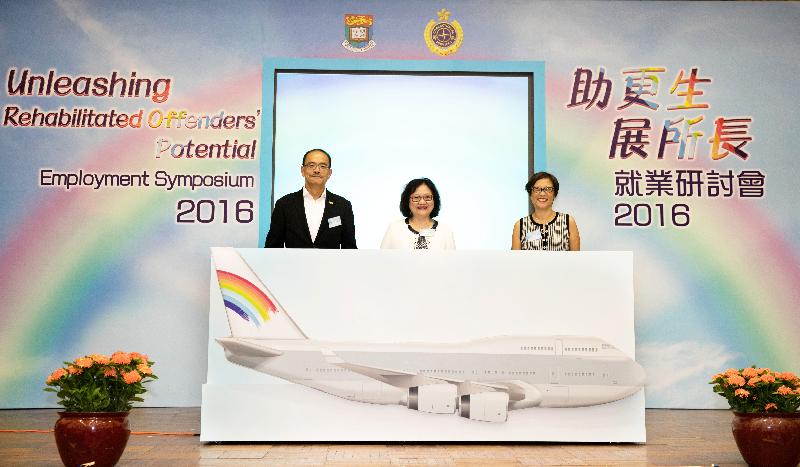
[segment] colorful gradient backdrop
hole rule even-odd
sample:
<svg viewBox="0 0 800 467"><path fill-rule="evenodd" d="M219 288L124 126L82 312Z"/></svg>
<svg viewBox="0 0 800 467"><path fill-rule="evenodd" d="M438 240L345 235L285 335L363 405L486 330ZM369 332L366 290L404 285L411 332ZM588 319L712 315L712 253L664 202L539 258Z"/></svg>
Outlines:
<svg viewBox="0 0 800 467"><path fill-rule="evenodd" d="M546 70L547 168L559 176L562 188L556 207L577 217L585 250L632 250L635 256L637 359L648 369L647 406L652 407L724 407L706 383L710 374L727 367L755 364L797 372L800 359L800 215L795 205L797 168L793 138L799 131L798 88L792 84L800 72L800 8L796 3L660 2L392 2L239 2L228 5L149 2L126 5L59 0L50 2L9 2L0 21L2 70L28 68L42 75L52 68L63 74L108 75L112 71L174 78L170 99L161 105L145 99L2 96L2 104L50 109L90 106L99 110L182 109L195 113L256 114L261 108L262 57L440 60L426 48L421 32L439 8L448 8L464 30L464 45L447 59L544 61ZM2 127L0 138L2 150L0 236L0 407L52 407L56 399L40 390L47 375L65 359L89 353L128 350L150 354L160 378L148 396L147 406L198 405L205 372L210 246L259 246L256 223L179 224L174 221L178 199L257 199L262 179L251 189L166 190L160 189L62 189L39 186L38 170L46 167L59 171L208 173L259 174L259 161L156 159L153 154L156 138L209 143L260 139L260 127L250 130L43 129ZM608 159L613 121L620 115L635 116L642 112L614 111L622 99L622 70L642 66L665 67L659 102L672 105L665 90L679 69L699 68L700 76L713 78L702 100L711 104L700 127L709 138L715 116L751 116L749 160L709 160L707 143L701 143L696 161ZM613 205L626 200L614 196L614 171L624 169L663 169L759 170L767 175L764 199L689 199L692 220L689 228L614 228ZM605 69L614 86L608 110L567 109L575 68ZM375 48L358 56L342 48L344 13L373 14ZM477 214L485 222L512 224L514 219L494 219L489 212ZM651 116L657 128L668 114L660 110ZM647 198L652 203L678 200Z"/></svg>

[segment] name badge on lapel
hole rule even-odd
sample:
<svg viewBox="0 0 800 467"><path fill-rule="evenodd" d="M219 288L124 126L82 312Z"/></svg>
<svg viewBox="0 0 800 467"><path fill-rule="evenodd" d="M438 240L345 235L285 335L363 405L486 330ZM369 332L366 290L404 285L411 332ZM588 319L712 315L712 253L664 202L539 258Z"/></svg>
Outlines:
<svg viewBox="0 0 800 467"><path fill-rule="evenodd" d="M531 242L535 242L541 240L541 231L537 230L536 230L528 232L525 236L525 241Z"/></svg>
<svg viewBox="0 0 800 467"><path fill-rule="evenodd" d="M333 228L342 225L341 217L340 216L336 216L328 219L328 224L329 228Z"/></svg>

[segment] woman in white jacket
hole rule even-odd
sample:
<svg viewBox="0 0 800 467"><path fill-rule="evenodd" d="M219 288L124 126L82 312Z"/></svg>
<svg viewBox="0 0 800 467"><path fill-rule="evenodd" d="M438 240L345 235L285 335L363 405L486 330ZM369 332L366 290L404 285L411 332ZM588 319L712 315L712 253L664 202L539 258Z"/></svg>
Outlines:
<svg viewBox="0 0 800 467"><path fill-rule="evenodd" d="M401 195L399 206L404 218L394 221L388 226L381 245L381 249L439 249L443 250L455 248L453 232L446 226L433 219L439 214L441 203L439 194L433 182L426 178L420 178L409 181Z"/></svg>

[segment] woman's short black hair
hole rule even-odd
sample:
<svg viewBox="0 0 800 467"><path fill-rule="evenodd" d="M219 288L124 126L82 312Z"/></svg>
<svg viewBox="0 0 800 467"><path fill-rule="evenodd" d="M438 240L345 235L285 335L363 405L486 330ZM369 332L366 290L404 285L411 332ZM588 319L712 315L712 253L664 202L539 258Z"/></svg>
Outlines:
<svg viewBox="0 0 800 467"><path fill-rule="evenodd" d="M547 178L551 181L553 185L554 197L558 196L559 188L559 182L555 176L547 172L536 172L531 176L525 187L526 190L530 197L534 184L542 179Z"/></svg>
<svg viewBox="0 0 800 467"><path fill-rule="evenodd" d="M441 205L439 193L434 183L429 178L419 178L409 181L401 195L399 206L401 212L404 217L409 218L411 217L410 202L410 196L423 184L427 186L431 191L433 196L434 206L431 213L432 218L437 216L440 210Z"/></svg>

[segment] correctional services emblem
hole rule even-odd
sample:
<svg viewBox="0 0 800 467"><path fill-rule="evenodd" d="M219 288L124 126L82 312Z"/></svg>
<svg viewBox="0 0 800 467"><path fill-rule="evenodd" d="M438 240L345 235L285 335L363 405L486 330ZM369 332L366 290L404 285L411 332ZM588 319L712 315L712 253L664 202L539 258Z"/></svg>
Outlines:
<svg viewBox="0 0 800 467"><path fill-rule="evenodd" d="M343 47L350 51L359 53L368 51L377 45L372 38L372 28L374 20L372 15L356 14L345 14L344 18L345 30L345 39L342 43Z"/></svg>
<svg viewBox="0 0 800 467"><path fill-rule="evenodd" d="M450 12L444 9L437 12L439 22L435 22L432 18L428 23L424 32L424 36L426 44L431 51L440 55L445 56L456 52L463 42L463 31L458 21L454 20L448 23Z"/></svg>

